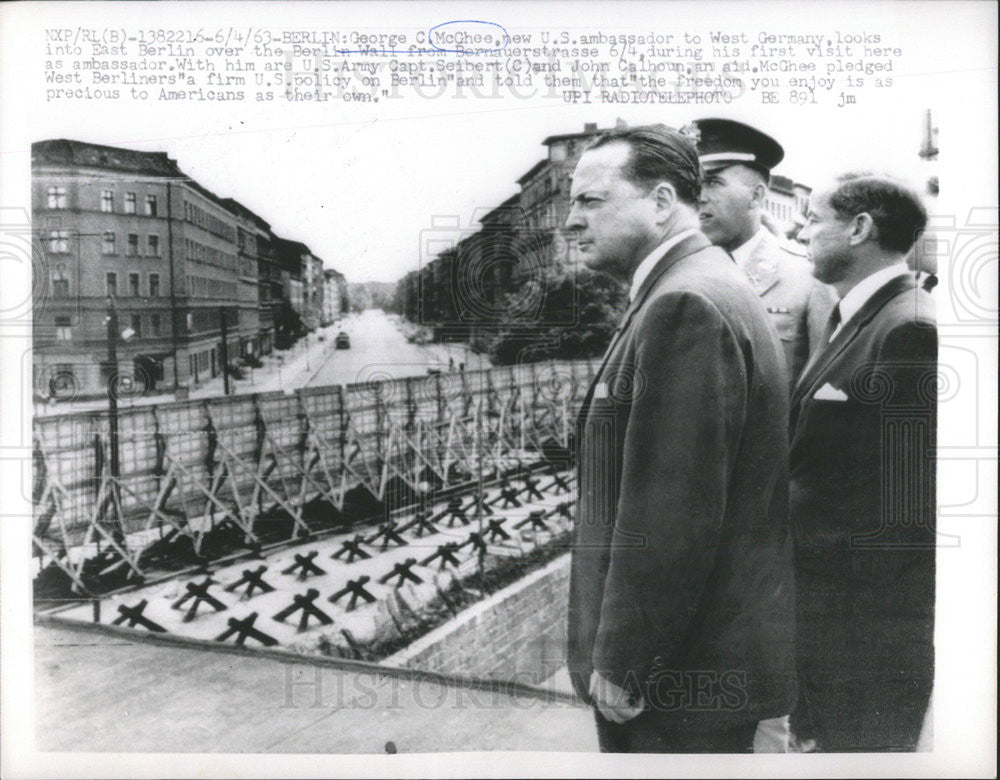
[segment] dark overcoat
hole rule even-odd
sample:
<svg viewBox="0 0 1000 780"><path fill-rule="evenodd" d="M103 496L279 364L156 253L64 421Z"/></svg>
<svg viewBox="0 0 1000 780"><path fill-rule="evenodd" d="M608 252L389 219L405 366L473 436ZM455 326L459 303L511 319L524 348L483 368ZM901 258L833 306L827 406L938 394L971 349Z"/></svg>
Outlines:
<svg viewBox="0 0 1000 780"><path fill-rule="evenodd" d="M933 681L933 633L935 582L935 475L937 335L932 299L909 274L893 279L876 292L808 364L792 396L790 471L791 514L795 540L798 625L798 667L801 695L791 726L799 739L815 739L823 750L908 750L917 742Z"/></svg>
<svg viewBox="0 0 1000 780"><path fill-rule="evenodd" d="M596 668L617 683L641 694L666 725L705 729L729 727L787 713L794 702L793 623L791 545L787 527L787 382L776 333L757 297L730 257L699 233L678 243L656 264L630 304L581 409L577 433L579 502L575 524L570 589L568 663L575 690L586 699L590 672Z"/></svg>

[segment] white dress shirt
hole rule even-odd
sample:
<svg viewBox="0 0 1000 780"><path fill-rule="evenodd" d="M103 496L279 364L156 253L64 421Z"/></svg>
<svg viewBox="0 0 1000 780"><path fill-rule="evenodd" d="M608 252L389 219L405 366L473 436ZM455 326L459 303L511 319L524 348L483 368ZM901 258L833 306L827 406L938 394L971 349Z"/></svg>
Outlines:
<svg viewBox="0 0 1000 780"><path fill-rule="evenodd" d="M639 265L633 275L629 295L629 303L633 301L640 287L656 264L671 248L690 236L697 233L696 229L691 228L679 232L656 247Z"/></svg>
<svg viewBox="0 0 1000 780"><path fill-rule="evenodd" d="M840 311L840 323L829 339L832 341L844 326L880 288L897 277L910 273L910 269L904 260L869 275L847 292L838 304Z"/></svg>

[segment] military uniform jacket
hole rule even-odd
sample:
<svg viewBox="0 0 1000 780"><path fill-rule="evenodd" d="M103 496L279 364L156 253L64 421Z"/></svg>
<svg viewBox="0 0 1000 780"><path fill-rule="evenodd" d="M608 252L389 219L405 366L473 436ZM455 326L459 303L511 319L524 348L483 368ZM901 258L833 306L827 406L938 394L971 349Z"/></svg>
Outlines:
<svg viewBox="0 0 1000 780"><path fill-rule="evenodd" d="M789 377L789 389L793 388L809 356L821 337L830 312L836 301L836 295L832 288L817 281L812 275L809 260L780 243L769 231L763 230L763 234L743 269L772 319L781 341Z"/></svg>
<svg viewBox="0 0 1000 780"><path fill-rule="evenodd" d="M648 705L675 716L679 725L707 729L785 714L794 702L793 617L790 538L787 531L787 392L776 333L755 295L729 256L699 233L671 248L646 278L629 307L582 405L577 428L579 504L575 524L570 587L568 664L575 689L586 700L590 672L596 668L618 684L642 693Z"/></svg>
<svg viewBox="0 0 1000 780"><path fill-rule="evenodd" d="M802 695L793 717L793 728L802 738L815 738L825 750L898 749L916 743L933 681L933 626L935 581L935 469L937 337L932 300L910 274L890 280L814 355L792 395L790 471L791 514L794 532L799 633L798 666Z"/></svg>

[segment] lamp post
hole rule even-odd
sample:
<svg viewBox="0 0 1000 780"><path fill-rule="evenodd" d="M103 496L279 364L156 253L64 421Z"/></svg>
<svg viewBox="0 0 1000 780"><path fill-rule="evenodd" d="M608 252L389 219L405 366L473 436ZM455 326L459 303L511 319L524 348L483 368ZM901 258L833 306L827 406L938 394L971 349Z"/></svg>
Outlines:
<svg viewBox="0 0 1000 780"><path fill-rule="evenodd" d="M224 395L228 396L230 391L228 348L227 340L228 336L227 325L227 312L226 307L220 307L219 311L221 331L221 358L224 382Z"/></svg>
<svg viewBox="0 0 1000 780"><path fill-rule="evenodd" d="M118 416L117 357L118 317L113 297L109 295L107 299L107 311L106 315L109 371L108 378L109 420L110 470L111 474L112 506L111 510L114 514L116 531L121 524L121 519L118 514L120 503L120 489L118 481L120 477L120 450Z"/></svg>

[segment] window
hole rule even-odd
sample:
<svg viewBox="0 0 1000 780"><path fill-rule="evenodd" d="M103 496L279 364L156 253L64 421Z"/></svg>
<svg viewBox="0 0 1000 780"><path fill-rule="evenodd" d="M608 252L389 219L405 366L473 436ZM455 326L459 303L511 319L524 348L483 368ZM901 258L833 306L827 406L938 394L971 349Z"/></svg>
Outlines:
<svg viewBox="0 0 1000 780"><path fill-rule="evenodd" d="M157 216L157 199L155 195L147 195L145 200L146 214L148 216Z"/></svg>
<svg viewBox="0 0 1000 780"><path fill-rule="evenodd" d="M71 332L71 319L67 316L58 316L55 318L56 334L56 341L70 341L72 337Z"/></svg>
<svg viewBox="0 0 1000 780"><path fill-rule="evenodd" d="M112 254L116 254L116 240L115 233L111 232L106 232L103 234L102 249L102 253L107 255Z"/></svg>
<svg viewBox="0 0 1000 780"><path fill-rule="evenodd" d="M149 297L158 297L160 294L160 281L158 273L149 273Z"/></svg>
<svg viewBox="0 0 1000 780"><path fill-rule="evenodd" d="M140 277L139 273L129 273L129 294L136 297L140 295Z"/></svg>
<svg viewBox="0 0 1000 780"><path fill-rule="evenodd" d="M161 324L161 319L159 314L152 314L150 319L151 323L151 331L152 335L156 336L160 336Z"/></svg>
<svg viewBox="0 0 1000 780"><path fill-rule="evenodd" d="M138 254L139 238L138 234L128 234L126 253L127 256L135 256Z"/></svg>
<svg viewBox="0 0 1000 780"><path fill-rule="evenodd" d="M56 298L67 298L69 295L69 283L67 279L63 278L53 279L53 296Z"/></svg>
<svg viewBox="0 0 1000 780"><path fill-rule="evenodd" d="M124 197L124 214L136 214L136 195L132 192L127 192Z"/></svg>
<svg viewBox="0 0 1000 780"><path fill-rule="evenodd" d="M101 211L109 213L113 212L113 190L103 190L101 194Z"/></svg>
<svg viewBox="0 0 1000 780"><path fill-rule="evenodd" d="M117 274L114 272L106 272L106 294L110 296L117 296Z"/></svg>
<svg viewBox="0 0 1000 780"><path fill-rule="evenodd" d="M47 207L50 209L63 209L68 207L67 192L65 187L59 186L49 186L47 190Z"/></svg>
<svg viewBox="0 0 1000 780"><path fill-rule="evenodd" d="M69 251L69 231L63 230L55 230L49 231L48 240L48 251L55 253L65 253Z"/></svg>
<svg viewBox="0 0 1000 780"><path fill-rule="evenodd" d="M141 337L141 315L137 313L130 314L130 326L134 333L134 337L137 338Z"/></svg>
<svg viewBox="0 0 1000 780"><path fill-rule="evenodd" d="M159 236L151 233L147 238L147 255L157 257L159 256Z"/></svg>

